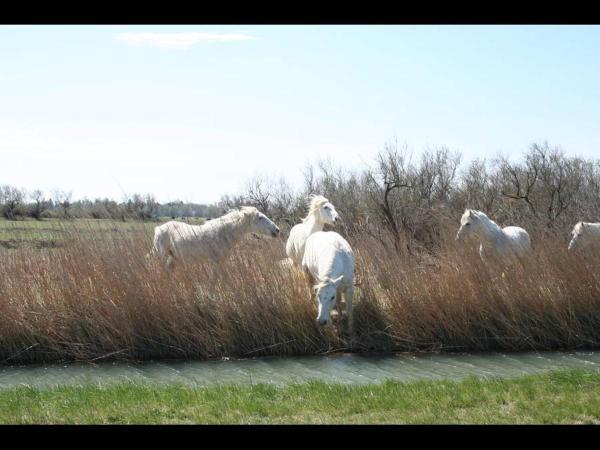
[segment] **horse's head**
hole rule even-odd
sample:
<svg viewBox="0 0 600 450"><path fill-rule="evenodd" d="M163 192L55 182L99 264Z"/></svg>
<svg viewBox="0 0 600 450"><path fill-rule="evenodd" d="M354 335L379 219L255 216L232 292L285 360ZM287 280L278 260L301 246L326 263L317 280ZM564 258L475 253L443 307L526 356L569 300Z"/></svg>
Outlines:
<svg viewBox="0 0 600 450"><path fill-rule="evenodd" d="M255 208L247 208L250 218L251 227L251 231L260 234L276 237L279 235L280 231L279 227L265 215Z"/></svg>
<svg viewBox="0 0 600 450"><path fill-rule="evenodd" d="M328 279L314 286L317 294L318 302L318 310L317 321L319 325L325 325L331 321L330 316L332 308L336 305L336 299L337 289L344 276L341 276L335 279Z"/></svg>
<svg viewBox="0 0 600 450"><path fill-rule="evenodd" d="M482 225L477 213L472 210L466 209L461 219L460 223L461 225L456 236L456 241L462 242L468 236L472 233L477 231Z"/></svg>
<svg viewBox="0 0 600 450"><path fill-rule="evenodd" d="M583 221L576 224L571 233L571 239L568 246L568 251L574 251L579 247L577 246L585 241L587 233L586 232L586 227Z"/></svg>
<svg viewBox="0 0 600 450"><path fill-rule="evenodd" d="M326 202L321 208L320 212L322 220L325 224L329 224L332 225L339 220L339 215L335 209L335 207L330 202Z"/></svg>
<svg viewBox="0 0 600 450"><path fill-rule="evenodd" d="M339 220L339 215L334 206L330 203L328 199L321 195L316 195L311 197L309 208L309 216L312 214L316 215L321 223L326 224L332 225Z"/></svg>

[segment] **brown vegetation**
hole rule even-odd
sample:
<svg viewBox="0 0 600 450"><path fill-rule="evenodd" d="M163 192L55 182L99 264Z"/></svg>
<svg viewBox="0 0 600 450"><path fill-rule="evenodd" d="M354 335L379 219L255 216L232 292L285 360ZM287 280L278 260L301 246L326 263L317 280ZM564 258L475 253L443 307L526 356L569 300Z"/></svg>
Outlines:
<svg viewBox="0 0 600 450"><path fill-rule="evenodd" d="M539 236L532 257L504 270L483 264L474 248L458 248L453 239L457 225L448 218L443 229L443 243L435 257L424 252L409 258L372 236L360 235L349 238L357 257L355 320L354 340L335 327L320 328L315 321L317 305L310 303L303 274L279 269L275 261L285 256L283 239L248 239L220 265L194 261L184 269L170 273L155 260L145 257L152 244L146 228L140 226L137 232L94 239L92 233L65 235L66 245L49 250L24 249L0 251L3 263L0 267L0 361L5 364L63 360L97 360L108 358L139 360L166 358L178 359L310 354L352 349L356 351L515 350L591 347L600 344L600 277L591 259L568 253L564 241Z"/></svg>

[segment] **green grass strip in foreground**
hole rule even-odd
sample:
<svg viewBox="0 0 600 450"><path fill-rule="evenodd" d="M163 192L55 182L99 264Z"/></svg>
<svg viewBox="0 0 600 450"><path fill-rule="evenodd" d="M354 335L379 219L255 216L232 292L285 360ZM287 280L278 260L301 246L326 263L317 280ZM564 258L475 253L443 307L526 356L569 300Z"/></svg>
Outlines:
<svg viewBox="0 0 600 450"><path fill-rule="evenodd" d="M600 374L578 370L569 370L519 378L486 380L473 378L462 381L431 381L403 382L389 381L382 384L354 386L311 382L280 387L265 384L250 386L218 386L195 388L178 385L131 384L43 389L21 387L0 391L0 424L38 423L123 424L195 423L205 424L314 423L401 423L422 424L441 423L462 424L539 423L600 423Z"/></svg>

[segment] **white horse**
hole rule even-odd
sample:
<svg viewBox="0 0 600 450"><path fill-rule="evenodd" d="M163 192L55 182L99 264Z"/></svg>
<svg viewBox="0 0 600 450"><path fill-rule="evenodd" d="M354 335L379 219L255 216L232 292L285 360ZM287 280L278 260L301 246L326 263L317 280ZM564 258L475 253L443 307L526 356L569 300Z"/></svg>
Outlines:
<svg viewBox="0 0 600 450"><path fill-rule="evenodd" d="M484 213L476 210L466 209L461 219L461 225L456 236L456 241L463 241L468 235L474 235L478 237L480 241L479 253L481 258L484 259L484 254L495 256L505 259L516 256L523 256L531 250L531 243L529 235L526 230L520 227L512 226L501 228Z"/></svg>
<svg viewBox="0 0 600 450"><path fill-rule="evenodd" d="M311 197L307 216L303 219L301 223L297 224L291 229L286 245L286 253L292 265L301 266L306 242L309 236L315 232L322 231L325 224L332 224L340 218L333 205L323 195L316 195Z"/></svg>
<svg viewBox="0 0 600 450"><path fill-rule="evenodd" d="M244 206L237 210L233 210L223 216L209 221L202 225L191 225L176 221L170 221L155 228L153 250L168 266L172 266L174 261L182 261L194 255L201 255L212 260L217 260L223 256L239 241L247 234L254 233L277 237L280 232L279 228L266 216L254 207Z"/></svg>
<svg viewBox="0 0 600 450"><path fill-rule="evenodd" d="M589 247L594 245L592 244L600 244L600 223L579 222L574 227L571 233L572 238L568 246L568 251L574 251L583 247Z"/></svg>
<svg viewBox="0 0 600 450"><path fill-rule="evenodd" d="M348 328L351 336L353 323L352 310L352 302L354 290L354 257L352 249L346 240L340 235L334 231L326 232L321 231L311 234L306 241L305 249L302 262L302 266L307 276L311 286L311 302L313 289L315 290L318 300L318 312L317 321L321 326L329 323L331 310L335 305L341 319L341 305L342 293L346 303L346 310L348 318Z"/></svg>

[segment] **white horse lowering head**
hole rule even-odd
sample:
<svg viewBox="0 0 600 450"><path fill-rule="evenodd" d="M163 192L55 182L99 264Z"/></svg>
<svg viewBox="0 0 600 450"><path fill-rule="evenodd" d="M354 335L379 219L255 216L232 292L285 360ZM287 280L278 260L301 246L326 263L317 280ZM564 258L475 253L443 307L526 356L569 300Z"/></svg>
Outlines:
<svg viewBox="0 0 600 450"><path fill-rule="evenodd" d="M277 237L280 233L280 228L264 214L260 212L257 208L249 206L244 206L240 208L241 212L246 215L249 219L250 231L259 234Z"/></svg>
<svg viewBox="0 0 600 450"><path fill-rule="evenodd" d="M481 230L484 225L477 214L477 212L470 209L466 209L460 220L461 225L457 233L456 237L456 241L462 242L469 236L473 233L477 234Z"/></svg>
<svg viewBox="0 0 600 450"><path fill-rule="evenodd" d="M332 204L330 203L328 199L321 195L314 195L310 197L309 207L309 211L307 215L302 221L305 222L312 216L316 217L318 222L332 225L339 220L339 215Z"/></svg>
<svg viewBox="0 0 600 450"><path fill-rule="evenodd" d="M342 275L334 279L328 279L314 286L318 299L318 310L317 321L319 325L326 325L330 320L331 309L335 306L338 286L343 279L343 275Z"/></svg>

